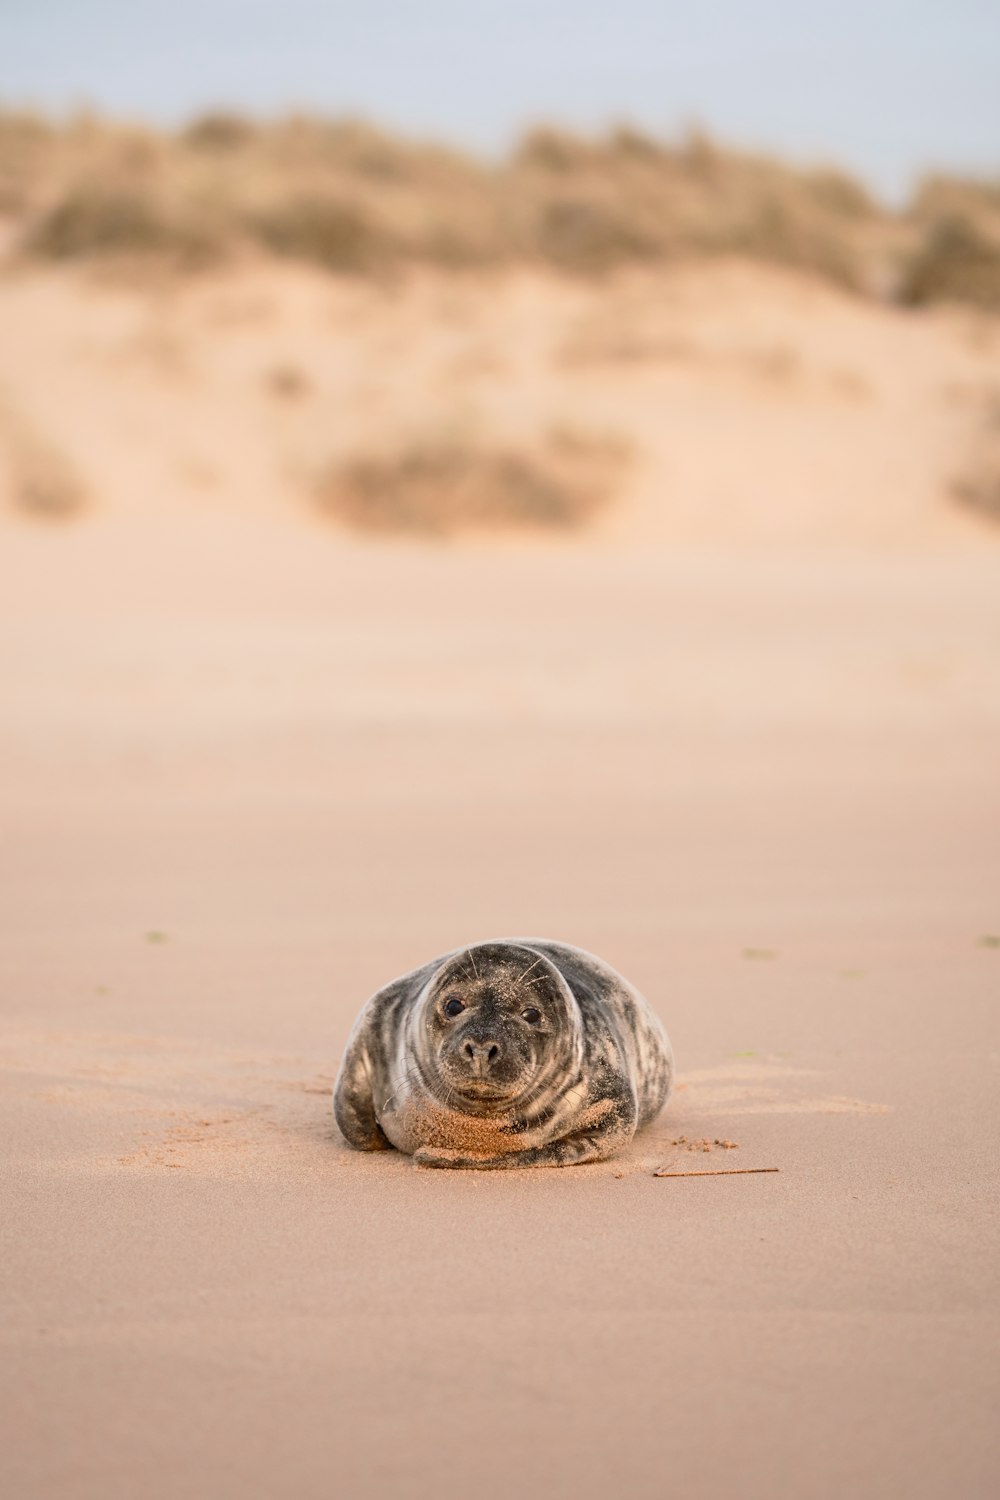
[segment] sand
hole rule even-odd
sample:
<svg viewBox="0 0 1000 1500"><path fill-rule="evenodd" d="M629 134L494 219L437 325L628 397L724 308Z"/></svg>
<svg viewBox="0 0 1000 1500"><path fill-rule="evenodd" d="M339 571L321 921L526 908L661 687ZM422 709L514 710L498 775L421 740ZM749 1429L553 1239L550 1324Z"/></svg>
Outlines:
<svg viewBox="0 0 1000 1500"><path fill-rule="evenodd" d="M380 1497L690 1495L706 1500L994 1494L1000 1474L996 1210L1000 952L1000 538L946 497L969 420L968 390L996 376L996 358L957 316L916 320L737 268L664 288L707 346L715 308L730 297L729 351L757 319L800 351L790 392L771 371L704 354L684 376L667 357L509 382L512 424L541 396L659 441L615 511L581 540L428 545L356 540L320 521L272 455L319 452L324 419L314 408L238 426L235 391L320 284L276 274L266 293L278 309L251 350L197 336L202 307L238 294L200 282L175 307L181 373L140 374L123 348L151 307L145 294L32 275L3 285L3 392L23 423L48 424L88 481L92 509L60 526L6 514L0 539L0 996L2 1000L2 1460L7 1492L27 1500L376 1495ZM540 932L597 950L641 986L669 1027L680 1083L667 1112L617 1161L581 1169L502 1174L420 1172L403 1156L352 1154L336 1136L328 1092L349 1024L367 994L392 975L466 939ZM580 291L520 282L509 295L553 320ZM437 347L441 326L403 298L414 347ZM389 314L331 283L359 325ZM852 369L871 395L820 382L817 369ZM323 344L303 311L299 363ZM740 1175L657 1179L654 1172L738 1169ZM204 467L178 476L183 435ZM715 400L727 443L705 440ZM511 307L505 361L521 350ZM356 377L377 386L375 356Z"/></svg>

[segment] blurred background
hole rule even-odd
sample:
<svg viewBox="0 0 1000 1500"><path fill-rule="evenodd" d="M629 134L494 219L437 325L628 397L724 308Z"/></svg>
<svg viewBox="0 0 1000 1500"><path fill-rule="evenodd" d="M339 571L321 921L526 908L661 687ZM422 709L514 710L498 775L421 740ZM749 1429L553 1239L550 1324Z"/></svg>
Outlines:
<svg viewBox="0 0 1000 1500"><path fill-rule="evenodd" d="M760 817L761 797L886 766L954 767L996 729L995 605L1000 541L1000 97L1000 18L991 4L737 5L715 0L696 13L629 0L620 7L453 3L150 5L50 0L4 6L0 27L0 522L3 530L8 816L52 820L51 852L34 826L34 858L57 857L62 800L115 809L112 836L130 840L174 798L193 826L168 817L178 857L202 881L203 818L235 818L245 839L308 804L330 829L287 835L275 896L303 921L319 871L349 884L347 933L372 923L391 952L364 976L475 929L603 927L672 924L692 880L685 840L734 839L741 858L705 868L713 891L745 865L766 881L773 866L731 820ZM529 842L539 857L493 890L497 838L525 847L505 813L491 835L470 833L466 810L505 803L528 819L568 819ZM220 922L219 908L150 870L157 894L132 888L149 926ZM424 819L420 860L455 839L435 885L388 856L398 818ZM598 818L589 866L552 852ZM562 884L569 867L594 881L592 914ZM401 884L390 908L381 899L384 858ZM609 848L617 849L614 918L605 898ZM654 902L635 838L665 885ZM693 818L679 842L664 835L673 816Z"/></svg>
<svg viewBox="0 0 1000 1500"><path fill-rule="evenodd" d="M117 1493L90 1433L113 1431L122 1495L148 1483L150 1453L190 1467L192 1492L310 1471L297 1493L319 1493L334 1428L342 1474L367 1479L356 1404L390 1377L374 1368L294 1442L296 1413L323 1384L280 1387L291 1317L308 1345L286 1258L322 1281L328 1226L315 1219L333 1148L326 1101L337 1056L361 1001L391 976L476 937L539 932L597 950L639 984L668 1023L683 1071L731 1067L730 1088L774 1089L788 1058L842 1096L883 1101L907 1121L913 1203L934 1151L959 1147L960 1122L916 1107L940 1094L945 1056L966 1100L987 1099L985 1025L1000 940L1000 8L990 2L713 0L693 5L283 0L4 0L0 7L0 889L3 1013L48 1091L23 1160L54 1140L65 1181L105 1152L125 1188L44 1241L91 1246L82 1278L149 1227L149 1248L101 1283L124 1328L174 1285L165 1319L191 1315L203 1273L232 1317L217 1339L252 1324L270 1384L229 1387L180 1335L175 1405L147 1424L128 1403L157 1389L164 1353L103 1365L103 1407L71 1362L37 1365L42 1390L62 1394L26 1459L21 1493L58 1492L59 1454L104 1497ZM839 1366L785 1365L784 1426L745 1404L760 1336L740 1323L730 1262L712 1282L722 1385L696 1395L701 1329L633 1331L637 1370L679 1351L663 1381L690 1434L670 1449L696 1494L778 1495L783 1463L825 1465L810 1493L859 1492L850 1431L893 1493L978 1492L969 1342L892 1343L878 1396L855 1382L873 1347L859 1336ZM787 1206L781 1230L800 1250L760 1270L760 1306L857 1306L895 1284L897 1261L839 1280L809 1260L842 1233L827 1196ZM587 1435L563 1476L659 1496L646 1406L624 1379L618 1405L583 1399ZM761 1161L867 1161L849 1107L834 1119L760 1114ZM674 1282L698 1305L706 1243L739 1259L766 1233L671 1223ZM557 1304L538 1304L555 1386L590 1368ZM933 1287L965 1285L925 1217L898 1230ZM204 1263L177 1283L143 1281L183 1222ZM669 1232L651 1218L620 1251L644 1287ZM355 1281L321 1282L327 1308L369 1307L361 1241ZM53 1268L50 1319L75 1316L78 1282ZM413 1199L418 1264L435 1265L441 1238ZM394 1389L423 1435L424 1367ZM888 1246L872 1196L852 1254ZM941 1223L969 1219L956 1173L940 1189ZM164 1156L134 1142L202 1112ZM933 1365L951 1395L920 1401L906 1381ZM277 1242L293 1191L302 1243ZM210 1435L184 1425L197 1400L215 1414ZM715 1443L712 1406L729 1414L731 1450ZM402 1456L386 1492L412 1495ZM963 1171L986 1147L962 1136ZM250 1429L275 1440L254 1459ZM383 1222L363 1196L357 1223Z"/></svg>

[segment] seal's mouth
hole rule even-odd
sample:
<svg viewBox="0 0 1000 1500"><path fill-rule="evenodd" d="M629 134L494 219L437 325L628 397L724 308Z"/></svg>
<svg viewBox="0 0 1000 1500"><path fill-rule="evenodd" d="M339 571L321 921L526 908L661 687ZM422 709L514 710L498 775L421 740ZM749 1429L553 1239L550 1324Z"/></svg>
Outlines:
<svg viewBox="0 0 1000 1500"><path fill-rule="evenodd" d="M520 1094L521 1086L498 1086L495 1080L465 1076L457 1078L452 1074L449 1078L449 1085L459 1097L476 1104L508 1104Z"/></svg>

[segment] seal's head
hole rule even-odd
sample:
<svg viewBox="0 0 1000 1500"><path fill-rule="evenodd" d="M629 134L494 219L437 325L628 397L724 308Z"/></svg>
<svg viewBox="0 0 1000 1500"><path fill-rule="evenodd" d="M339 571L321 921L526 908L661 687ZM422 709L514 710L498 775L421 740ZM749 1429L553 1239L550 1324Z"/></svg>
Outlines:
<svg viewBox="0 0 1000 1500"><path fill-rule="evenodd" d="M576 1000L562 975L546 957L528 946L486 942L449 957L426 985L417 1015L418 1043L423 1063L453 1107L467 1114L483 1115L503 1113L538 1099L566 1070L578 1065L582 1052L582 1023Z"/></svg>

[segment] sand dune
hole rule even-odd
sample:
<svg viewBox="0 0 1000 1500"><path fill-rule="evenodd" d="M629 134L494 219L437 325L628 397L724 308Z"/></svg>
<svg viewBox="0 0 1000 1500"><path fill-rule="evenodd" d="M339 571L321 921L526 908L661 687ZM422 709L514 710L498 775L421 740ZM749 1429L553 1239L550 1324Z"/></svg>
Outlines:
<svg viewBox="0 0 1000 1500"><path fill-rule="evenodd" d="M735 262L664 273L630 272L595 287L527 271L488 279L416 275L393 290L275 267L123 285L82 273L21 272L0 280L0 493L8 509L57 518L90 512L95 518L264 517L319 523L336 477L351 463L381 464L398 491L371 518L377 528L406 530L406 502L414 499L415 529L462 528L462 497L451 520L439 506L449 472L431 470L431 496L407 494L406 456L418 452L455 452L471 475L473 502L483 481L475 457L511 454L533 463L561 433L577 444L576 466L555 468L566 506L548 525L557 532L586 519L589 537L602 544L875 545L904 549L981 542L990 520L960 495L982 464L983 435L993 420L1000 338L993 320L977 312L909 313L863 302L804 278ZM537 487L507 498L513 522L546 521Z"/></svg>

